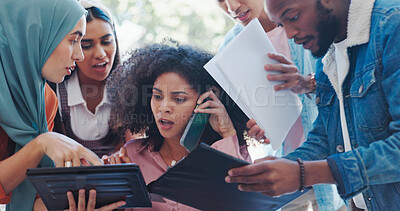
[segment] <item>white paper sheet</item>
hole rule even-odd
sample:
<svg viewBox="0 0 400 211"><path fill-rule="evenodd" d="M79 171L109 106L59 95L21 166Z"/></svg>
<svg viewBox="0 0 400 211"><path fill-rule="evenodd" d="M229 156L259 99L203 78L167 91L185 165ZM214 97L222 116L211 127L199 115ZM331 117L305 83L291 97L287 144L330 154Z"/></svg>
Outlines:
<svg viewBox="0 0 400 211"><path fill-rule="evenodd" d="M267 73L264 69L264 64L274 64L278 62L267 58L268 52L276 52L258 20L254 19L243 29L239 35L235 38L211 60L204 66L205 68L238 105L249 118L254 118L259 126L266 131L266 136L270 139L272 147L276 149L280 147L290 129L300 114L302 107L301 101L297 95L289 90L274 91L273 86L282 82L274 82L267 80Z"/></svg>

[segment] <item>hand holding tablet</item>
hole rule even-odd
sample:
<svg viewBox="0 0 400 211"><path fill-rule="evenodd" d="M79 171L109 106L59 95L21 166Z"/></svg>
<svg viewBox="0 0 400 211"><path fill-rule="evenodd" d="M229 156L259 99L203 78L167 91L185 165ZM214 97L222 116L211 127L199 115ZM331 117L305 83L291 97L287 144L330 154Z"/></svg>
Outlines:
<svg viewBox="0 0 400 211"><path fill-rule="evenodd" d="M75 202L82 201L86 203L86 200L77 200L80 199L90 199L93 195L89 194L90 190L95 190L96 203L95 208L99 208L108 205L121 201L125 201L126 205L122 208L135 207L151 207L150 197L138 165L134 164L122 164L118 165L91 166L71 167L49 168L40 168L28 169L27 174L29 179L38 192L48 210L62 210L73 206L69 203L73 200L68 200L67 196L67 192L71 192L68 197L73 197ZM87 201L92 203L92 200Z"/></svg>

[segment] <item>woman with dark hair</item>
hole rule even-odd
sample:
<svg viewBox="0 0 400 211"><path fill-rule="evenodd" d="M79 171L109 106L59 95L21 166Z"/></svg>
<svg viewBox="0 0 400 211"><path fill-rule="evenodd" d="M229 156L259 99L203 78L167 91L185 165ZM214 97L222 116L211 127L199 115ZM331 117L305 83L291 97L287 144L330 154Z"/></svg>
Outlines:
<svg viewBox="0 0 400 211"><path fill-rule="evenodd" d="M113 73L110 82L110 91L115 91L112 99L115 104L111 113L110 125L114 125L115 129L130 130L135 133L144 133L146 138L129 141L120 151L120 153L107 158L106 163L134 162L139 165L147 184L153 181L163 174L168 168L186 156L189 152L180 143L180 139L185 129L192 112L209 113L210 119L200 140L209 144L215 148L238 158L250 160L244 140L243 135L247 118L225 93L221 93L221 89L203 67L213 56L201 50L185 45L176 47L163 44L153 44L137 50L132 53L127 61L122 65L120 70ZM152 202L153 206L152 210L195 210L195 209L179 203L164 199L167 203Z"/></svg>
<svg viewBox="0 0 400 211"><path fill-rule="evenodd" d="M87 11L86 22L87 20L87 29L81 44L85 58L82 62L77 62L77 66L76 71L61 84L55 85L59 99L59 112L56 118L54 131L60 132L72 138L93 151L100 157L105 154L110 154L119 146L115 139L115 135L109 130L108 121L111 108L111 104L106 95L106 81L109 75L119 63L120 59L118 49L117 37L115 31L114 22L110 13L106 7L98 2L83 0L79 2Z"/></svg>

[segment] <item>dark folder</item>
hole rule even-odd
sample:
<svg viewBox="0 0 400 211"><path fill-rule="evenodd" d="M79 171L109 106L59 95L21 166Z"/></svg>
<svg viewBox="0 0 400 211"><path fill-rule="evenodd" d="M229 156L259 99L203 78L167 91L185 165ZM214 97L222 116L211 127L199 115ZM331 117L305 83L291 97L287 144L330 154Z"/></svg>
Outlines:
<svg viewBox="0 0 400 211"><path fill-rule="evenodd" d="M218 211L222 210L239 211L276 210L298 197L307 191L289 194L278 197L270 197L260 193L252 192L243 192L238 190L238 185L226 183L224 179L229 169L250 164L245 161L236 158L214 149L203 143L202 143L184 159L171 168L158 179L148 185L149 192L158 194L170 199L193 207L202 210Z"/></svg>
<svg viewBox="0 0 400 211"><path fill-rule="evenodd" d="M124 208L131 207L150 207L152 206L147 189L138 165L134 164L122 164L118 165L90 166L73 167L65 168L66 167L56 168L36 168L27 170L27 174L29 179L41 197L48 210L63 210L68 208L67 190L72 192L77 203L79 189L85 189L86 199L88 199L88 194L90 189L94 189L97 191L96 200L96 208L122 200L127 202Z"/></svg>

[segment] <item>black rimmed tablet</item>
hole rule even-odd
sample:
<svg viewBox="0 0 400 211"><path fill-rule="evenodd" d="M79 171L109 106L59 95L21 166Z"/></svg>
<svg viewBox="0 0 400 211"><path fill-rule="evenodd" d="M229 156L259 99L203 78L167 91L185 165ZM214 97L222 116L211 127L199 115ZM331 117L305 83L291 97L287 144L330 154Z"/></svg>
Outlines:
<svg viewBox="0 0 400 211"><path fill-rule="evenodd" d="M184 158L156 180L147 185L149 192L161 195L169 199L201 210L214 211L226 210L233 211L245 211L249 210L254 211L277 210L303 194L310 189L306 188L304 192L297 191L293 193L284 195L277 197L270 197L258 192L246 192L238 191L238 183L226 183L225 178L229 169L250 164L249 163L231 156L215 149L203 143L202 143Z"/></svg>
<svg viewBox="0 0 400 211"><path fill-rule="evenodd" d="M48 210L63 210L68 208L67 192L71 190L77 203L79 189L85 189L86 199L88 199L89 190L94 189L97 191L96 202L96 208L123 200L127 204L122 208L145 207L150 207L152 206L147 188L138 165L134 164L122 164L118 165L88 166L75 167L45 168L35 168L27 170L27 176L41 197Z"/></svg>

